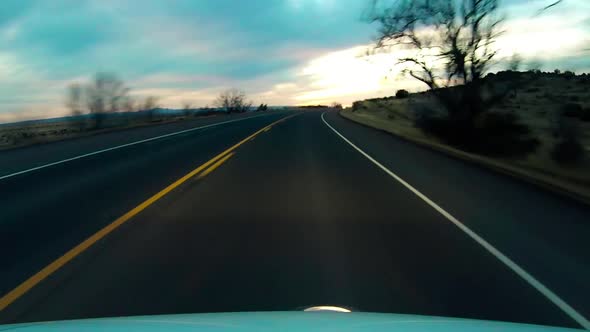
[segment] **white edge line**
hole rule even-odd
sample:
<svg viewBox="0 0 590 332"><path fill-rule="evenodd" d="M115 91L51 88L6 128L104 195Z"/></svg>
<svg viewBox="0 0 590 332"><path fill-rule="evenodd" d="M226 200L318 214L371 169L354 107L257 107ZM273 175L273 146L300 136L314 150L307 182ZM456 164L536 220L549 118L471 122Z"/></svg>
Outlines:
<svg viewBox="0 0 590 332"><path fill-rule="evenodd" d="M46 164L6 175L0 176L0 180L2 180L46 168L61 164L80 159L99 154L123 148L135 145L157 140L168 137L212 127L235 122L243 121L264 116L272 115L270 114L264 114L260 115L244 118L231 120L220 122L198 127L162 135L125 144L81 155Z"/></svg>
<svg viewBox="0 0 590 332"><path fill-rule="evenodd" d="M582 326L585 330L590 330L590 322L572 307L563 300L556 294L509 258L485 240L446 211L408 183L380 163L355 145L333 127L327 123L324 117L325 111L321 116L322 121L334 132L347 143L381 169L400 183L433 208L488 251L548 299L572 319Z"/></svg>

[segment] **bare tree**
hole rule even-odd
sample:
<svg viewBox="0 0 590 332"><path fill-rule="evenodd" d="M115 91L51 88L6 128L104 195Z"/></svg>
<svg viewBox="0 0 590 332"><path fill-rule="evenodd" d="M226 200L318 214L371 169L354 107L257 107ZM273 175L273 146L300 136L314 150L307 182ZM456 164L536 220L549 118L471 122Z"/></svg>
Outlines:
<svg viewBox="0 0 590 332"><path fill-rule="evenodd" d="M252 107L252 102L248 102L246 96L244 92L237 89L230 89L221 93L214 103L218 107L225 109L229 113L237 112L239 113L248 111Z"/></svg>
<svg viewBox="0 0 590 332"><path fill-rule="evenodd" d="M126 96L122 101L122 110L126 112L132 112L137 111L137 107L138 107L136 99L130 96Z"/></svg>
<svg viewBox="0 0 590 332"><path fill-rule="evenodd" d="M146 97L139 107L140 110L151 110L155 109L159 107L159 102L157 97L153 96L150 96Z"/></svg>
<svg viewBox="0 0 590 332"><path fill-rule="evenodd" d="M89 113L93 114L95 122L95 128L99 128L103 126L106 117L106 113L117 112L121 110L127 96L129 89L125 87L123 82L118 79L116 75L109 73L98 73L91 84L87 85L85 89L85 100Z"/></svg>
<svg viewBox="0 0 590 332"><path fill-rule="evenodd" d="M83 90L80 84L75 83L68 86L66 105L70 110L73 115L82 115L84 107L83 104Z"/></svg>
<svg viewBox="0 0 590 332"><path fill-rule="evenodd" d="M124 111L125 112L132 112L141 110L145 110L149 111L149 120L153 120L155 109L159 107L157 98L153 96L147 97L142 101L129 95L130 89L125 86L124 82L117 77L117 75L110 73L97 73L92 81L87 84L73 84L68 87L66 102L66 106L72 111L72 114L81 114L85 112L90 113L92 117L94 128L102 128L108 113ZM126 123L130 120L130 116L126 116Z"/></svg>
<svg viewBox="0 0 590 332"><path fill-rule="evenodd" d="M193 104L189 101L185 101L182 103L183 115L185 116L189 116L191 111L191 110L195 109L194 108Z"/></svg>
<svg viewBox="0 0 590 332"><path fill-rule="evenodd" d="M259 112L263 112L268 111L268 105L263 103L257 108L257 110L255 111Z"/></svg>
<svg viewBox="0 0 590 332"><path fill-rule="evenodd" d="M562 0L557 0L542 8L537 12L537 15L539 15L548 10L558 5L564 1Z"/></svg>
<svg viewBox="0 0 590 332"><path fill-rule="evenodd" d="M335 102L333 102L330 107L336 109L341 110L343 108L341 103Z"/></svg>
<svg viewBox="0 0 590 332"><path fill-rule="evenodd" d="M496 39L502 32L500 26L503 20L499 13L499 0L400 0L389 6L382 6L381 0L373 0L370 20L379 24L379 35L376 48L381 49L400 45L414 52L412 56L401 58L399 62L408 65L407 74L427 85L432 90L448 111L450 119L467 131L471 128L476 115L488 109L503 96L495 95L484 100L482 94L482 80L489 69L497 52L494 43ZM458 89L439 89L456 85L463 85Z"/></svg>
<svg viewBox="0 0 590 332"><path fill-rule="evenodd" d="M514 53L509 60L508 65L508 69L512 71L516 71L521 68L523 61L522 57L518 54Z"/></svg>
<svg viewBox="0 0 590 332"><path fill-rule="evenodd" d="M194 108L193 104L191 103L193 102L188 101L184 101L182 104L183 111L184 110L189 110Z"/></svg>
<svg viewBox="0 0 590 332"><path fill-rule="evenodd" d="M87 106L91 113L99 113L116 112L121 110L121 106L125 100L129 90L120 79L118 79L116 75L111 73L98 73L91 84L86 87L86 96Z"/></svg>
<svg viewBox="0 0 590 332"><path fill-rule="evenodd" d="M149 96L144 99L144 100L142 104L140 105L139 110L148 112L148 115L149 121L154 121L156 112L156 109L159 107L158 98L154 96Z"/></svg>

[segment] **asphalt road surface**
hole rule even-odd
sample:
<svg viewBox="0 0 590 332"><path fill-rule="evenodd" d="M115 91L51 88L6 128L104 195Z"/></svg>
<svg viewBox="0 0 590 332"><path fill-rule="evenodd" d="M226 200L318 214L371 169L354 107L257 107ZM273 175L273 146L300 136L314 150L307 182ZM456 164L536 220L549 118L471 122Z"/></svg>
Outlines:
<svg viewBox="0 0 590 332"><path fill-rule="evenodd" d="M314 305L341 305L361 311L418 314L509 321L586 328L590 312L590 208L535 187L425 149L343 119L336 112L310 111L270 113L248 118L212 118L194 122L107 134L0 153L0 323L6 323L114 316L214 312L295 310Z"/></svg>

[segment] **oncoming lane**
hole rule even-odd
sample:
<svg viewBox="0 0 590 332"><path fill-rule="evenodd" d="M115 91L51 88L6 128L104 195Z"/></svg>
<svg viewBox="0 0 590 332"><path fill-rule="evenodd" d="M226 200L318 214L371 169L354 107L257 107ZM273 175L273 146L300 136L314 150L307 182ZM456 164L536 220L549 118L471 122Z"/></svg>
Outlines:
<svg viewBox="0 0 590 332"><path fill-rule="evenodd" d="M6 249L0 257L0 292L2 296L94 233L152 195L245 137L286 115L282 113L207 128L110 151L9 178L0 181L0 240Z"/></svg>

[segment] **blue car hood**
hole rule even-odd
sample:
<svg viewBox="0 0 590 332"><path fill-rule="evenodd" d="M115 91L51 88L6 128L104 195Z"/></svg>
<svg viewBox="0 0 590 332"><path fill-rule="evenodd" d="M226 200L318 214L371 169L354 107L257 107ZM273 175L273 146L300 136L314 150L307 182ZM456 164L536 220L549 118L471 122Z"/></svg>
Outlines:
<svg viewBox="0 0 590 332"><path fill-rule="evenodd" d="M110 318L34 323L7 325L0 326L0 331L36 332L41 331L144 331L148 332L155 331L255 331L259 332L268 331L401 331L407 332L412 331L428 332L447 331L451 332L474 331L516 331L520 332L533 331L559 332L564 331L577 331L571 329L521 324L448 318L390 314L355 313L311 312L256 312L252 313L235 313L201 314L154 316L146 316L119 318Z"/></svg>

